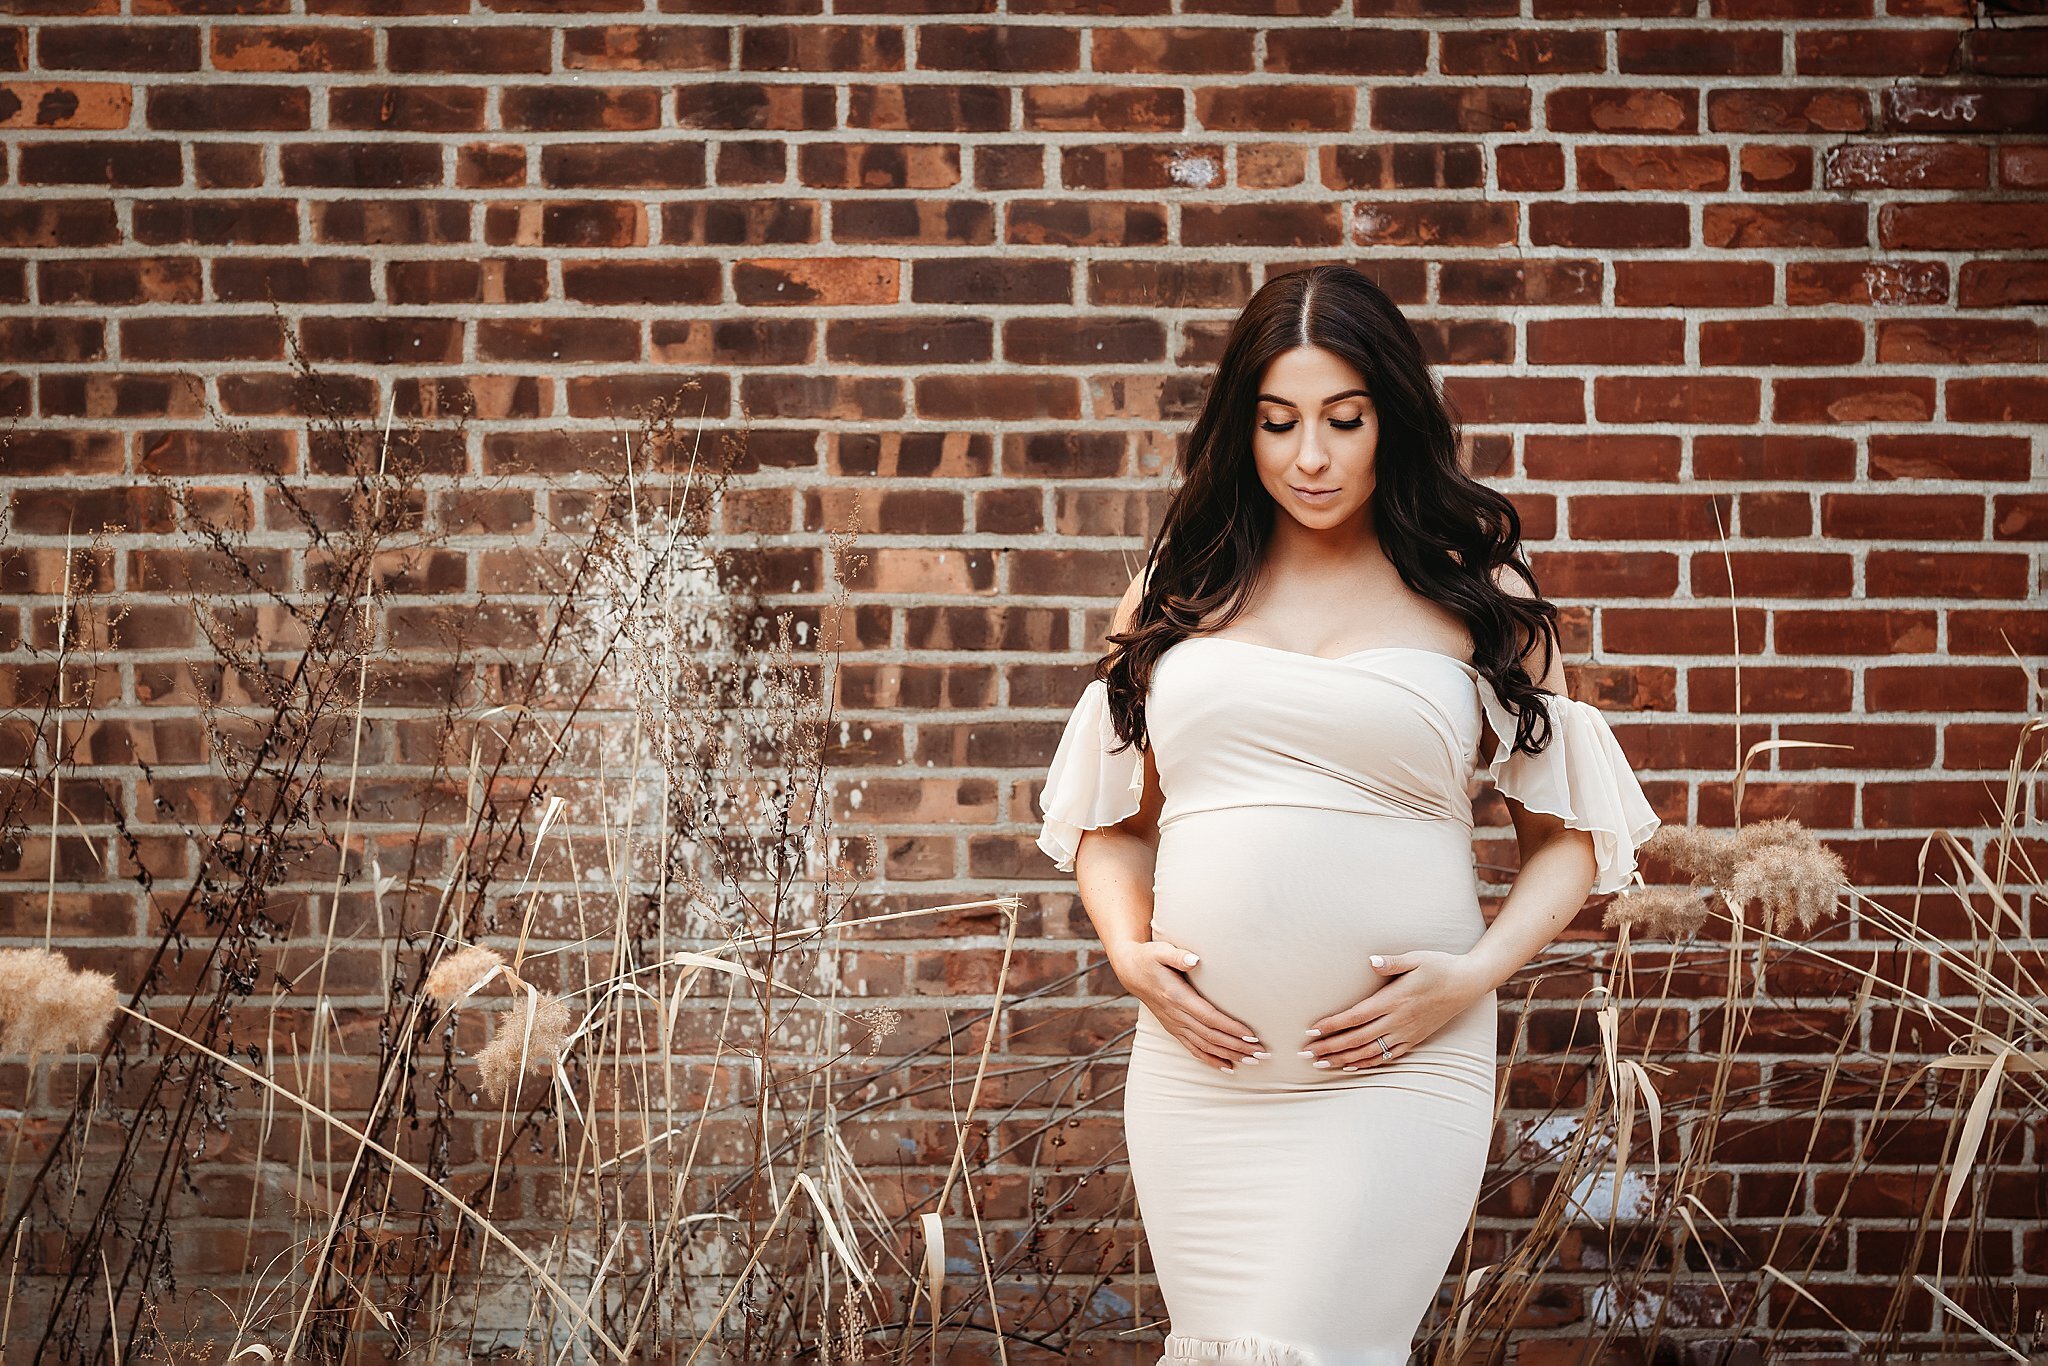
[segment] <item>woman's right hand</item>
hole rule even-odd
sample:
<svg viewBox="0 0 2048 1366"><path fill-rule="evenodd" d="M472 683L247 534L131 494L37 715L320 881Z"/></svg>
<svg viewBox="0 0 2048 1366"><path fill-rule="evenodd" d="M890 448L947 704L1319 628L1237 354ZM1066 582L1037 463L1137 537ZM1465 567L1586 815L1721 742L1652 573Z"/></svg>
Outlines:
<svg viewBox="0 0 2048 1366"><path fill-rule="evenodd" d="M1157 938L1144 943L1133 943L1111 959L1112 970L1128 991L1146 1005L1163 1027L1198 1059L1229 1073L1238 1062L1253 1063L1267 1056L1250 1028L1210 1003L1186 978L1186 969L1198 962L1197 955Z"/></svg>

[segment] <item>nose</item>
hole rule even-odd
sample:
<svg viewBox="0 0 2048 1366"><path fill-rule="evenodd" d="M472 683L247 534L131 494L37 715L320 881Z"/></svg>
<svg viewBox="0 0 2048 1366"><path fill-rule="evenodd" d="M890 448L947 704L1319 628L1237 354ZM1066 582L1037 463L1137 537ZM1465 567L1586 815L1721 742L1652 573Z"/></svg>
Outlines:
<svg viewBox="0 0 2048 1366"><path fill-rule="evenodd" d="M1297 467L1308 475L1317 475L1328 468L1330 463L1329 458L1321 449L1319 439L1311 432L1303 436L1302 445L1297 456Z"/></svg>

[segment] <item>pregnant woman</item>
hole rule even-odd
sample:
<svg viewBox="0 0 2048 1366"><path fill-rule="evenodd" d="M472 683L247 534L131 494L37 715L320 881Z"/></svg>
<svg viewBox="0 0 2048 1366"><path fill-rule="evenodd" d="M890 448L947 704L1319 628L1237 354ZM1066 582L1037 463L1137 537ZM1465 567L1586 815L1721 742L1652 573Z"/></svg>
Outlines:
<svg viewBox="0 0 2048 1366"><path fill-rule="evenodd" d="M1497 1058L1496 988L1571 922L1590 893L1616 891L1633 878L1636 849L1659 825L1600 711L1567 696L1554 619L1523 559L1514 507L1461 470L1456 437L1410 325L1382 291L1350 267L1321 267L1275 278L1256 293L1233 326L1148 562L1118 607L1106 656L1071 713L1042 788L1040 846L1076 883L1116 975L1139 1003L1124 1100L1126 1139L1142 1222L1171 1323L1161 1361L1223 1366L1402 1366L1464 1233L1488 1159ZM1477 902L1472 799L1487 780L1505 796L1522 856L1514 887L1490 925Z"/></svg>

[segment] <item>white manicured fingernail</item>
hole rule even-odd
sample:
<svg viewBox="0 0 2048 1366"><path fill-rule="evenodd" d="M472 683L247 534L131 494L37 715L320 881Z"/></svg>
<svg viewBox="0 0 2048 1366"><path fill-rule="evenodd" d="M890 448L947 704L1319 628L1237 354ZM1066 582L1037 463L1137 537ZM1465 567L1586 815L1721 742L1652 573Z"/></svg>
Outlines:
<svg viewBox="0 0 2048 1366"><path fill-rule="evenodd" d="M1318 1068L1327 1068L1332 1065L1331 1061L1327 1059L1322 1059L1314 1062L1312 1065Z"/></svg>
<svg viewBox="0 0 2048 1366"><path fill-rule="evenodd" d="M1184 964L1188 966L1194 966L1198 961L1198 955L1192 952L1187 952L1184 957Z"/></svg>
<svg viewBox="0 0 2048 1366"><path fill-rule="evenodd" d="M1307 1038L1315 1038L1320 1037L1321 1030L1314 1028L1308 1028L1305 1032Z"/></svg>

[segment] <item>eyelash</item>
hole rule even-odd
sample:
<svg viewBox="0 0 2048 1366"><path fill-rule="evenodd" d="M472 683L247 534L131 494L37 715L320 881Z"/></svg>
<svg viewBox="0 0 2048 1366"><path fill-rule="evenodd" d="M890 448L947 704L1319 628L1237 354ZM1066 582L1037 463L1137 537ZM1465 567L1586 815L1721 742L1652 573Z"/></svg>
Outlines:
<svg viewBox="0 0 2048 1366"><path fill-rule="evenodd" d="M1283 433L1292 429L1298 423L1292 422L1281 424L1266 422L1261 424L1263 430L1275 433ZM1355 430L1363 426L1363 417L1349 421L1333 420L1331 425L1341 430Z"/></svg>

